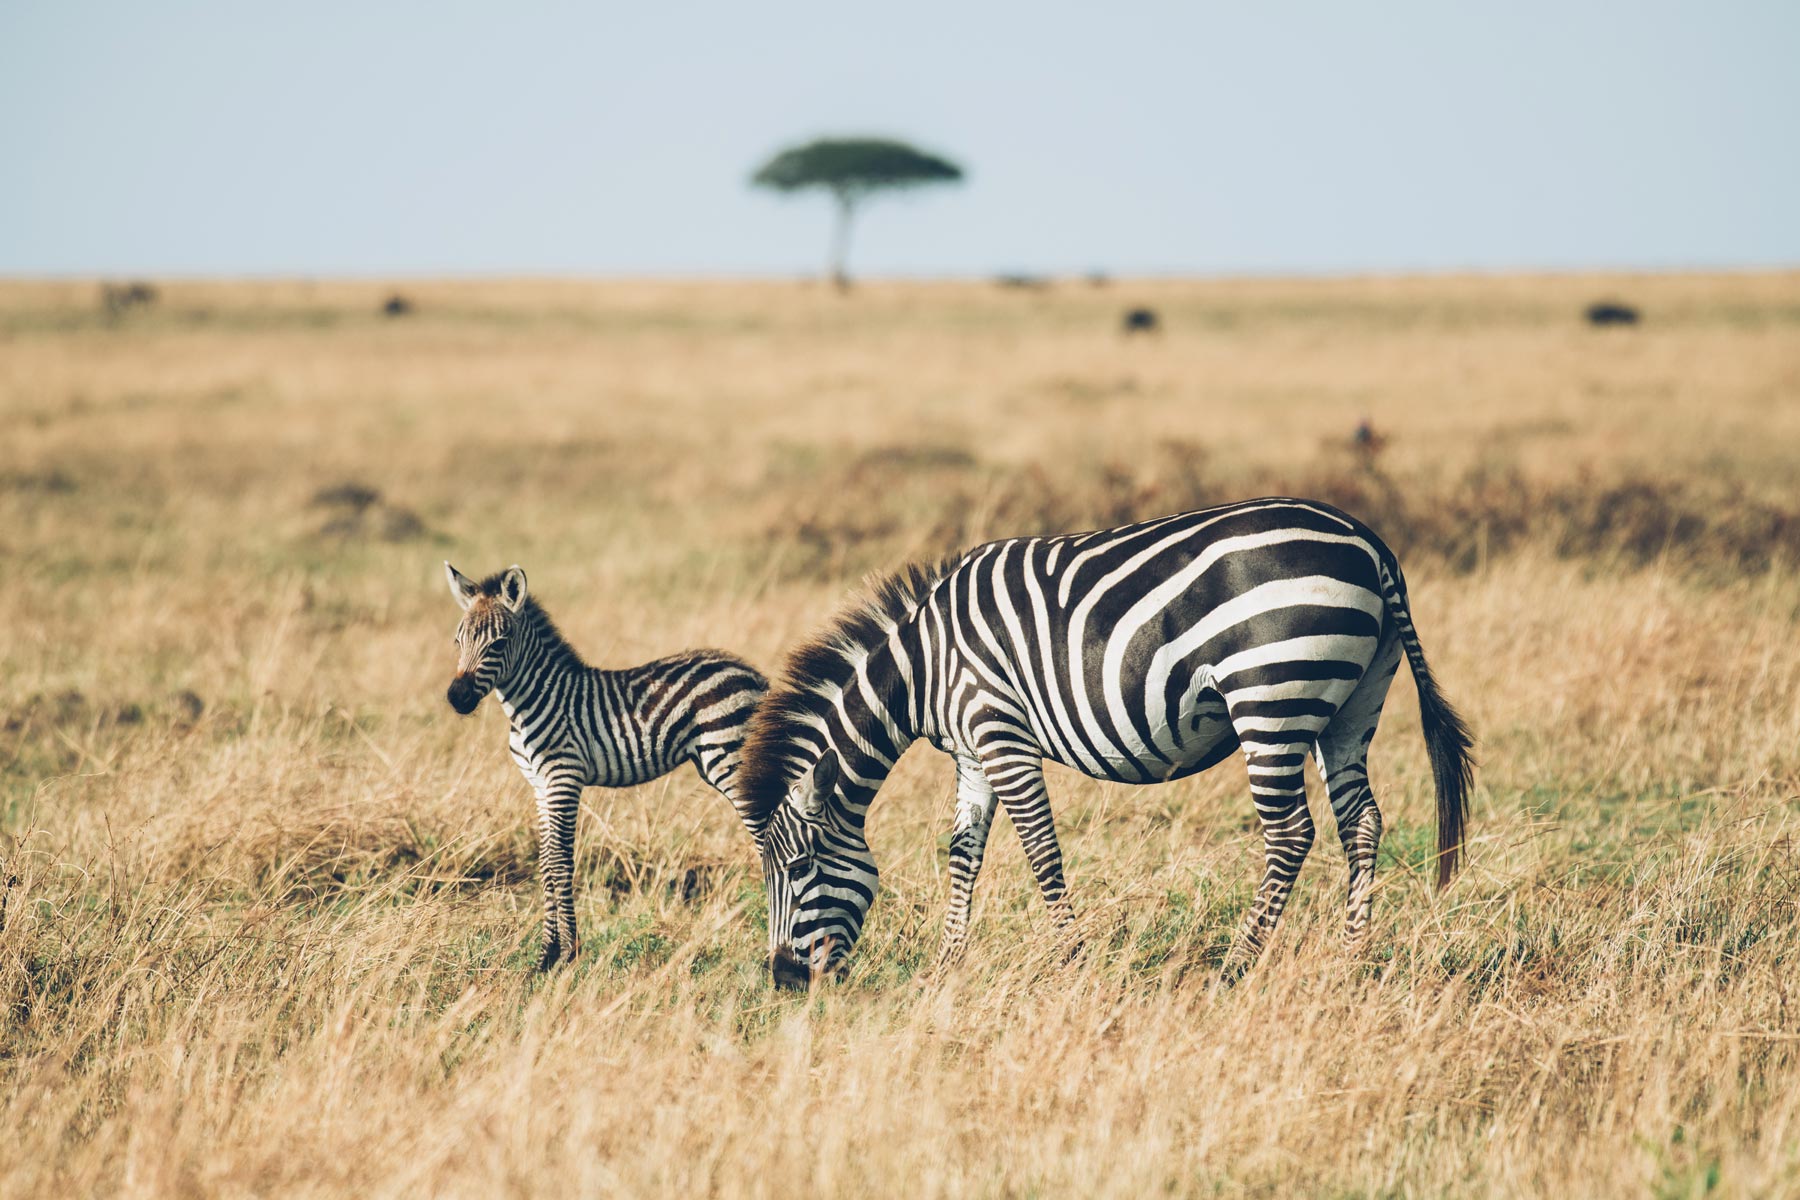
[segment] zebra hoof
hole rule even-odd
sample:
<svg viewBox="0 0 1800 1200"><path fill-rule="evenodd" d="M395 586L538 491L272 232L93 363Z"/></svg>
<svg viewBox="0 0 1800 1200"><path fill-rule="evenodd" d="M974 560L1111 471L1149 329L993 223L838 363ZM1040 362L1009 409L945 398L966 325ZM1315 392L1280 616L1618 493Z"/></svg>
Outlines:
<svg viewBox="0 0 1800 1200"><path fill-rule="evenodd" d="M1214 984L1215 989L1221 991L1229 990L1244 979L1256 962L1255 958L1238 954L1227 957Z"/></svg>
<svg viewBox="0 0 1800 1200"><path fill-rule="evenodd" d="M923 987L935 984L947 978L961 962L963 957L963 948L959 946L948 950L940 950L930 964L920 969L913 977L912 981L916 986Z"/></svg>
<svg viewBox="0 0 1800 1200"><path fill-rule="evenodd" d="M922 990L936 986L949 976L950 972L947 965L940 961L917 971L910 981L913 987Z"/></svg>
<svg viewBox="0 0 1800 1200"><path fill-rule="evenodd" d="M548 942L543 947L536 968L537 972L547 972L569 958L573 958L572 954L564 955L559 942Z"/></svg>

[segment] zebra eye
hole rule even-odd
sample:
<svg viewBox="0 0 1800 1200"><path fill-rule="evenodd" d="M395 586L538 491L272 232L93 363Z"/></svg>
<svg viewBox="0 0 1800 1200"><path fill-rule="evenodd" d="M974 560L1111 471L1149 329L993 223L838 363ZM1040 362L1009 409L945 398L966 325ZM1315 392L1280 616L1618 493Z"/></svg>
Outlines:
<svg viewBox="0 0 1800 1200"><path fill-rule="evenodd" d="M802 855L791 860L784 865L784 871L791 876L803 874L810 869L812 860L810 855Z"/></svg>

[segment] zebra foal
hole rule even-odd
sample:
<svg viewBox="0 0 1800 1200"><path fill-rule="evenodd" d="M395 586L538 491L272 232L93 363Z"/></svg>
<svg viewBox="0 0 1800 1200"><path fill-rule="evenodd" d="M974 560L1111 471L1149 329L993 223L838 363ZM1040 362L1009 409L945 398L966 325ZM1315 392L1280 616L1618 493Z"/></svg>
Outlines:
<svg viewBox="0 0 1800 1200"><path fill-rule="evenodd" d="M1241 750L1264 839L1264 874L1232 955L1238 965L1254 960L1275 928L1315 836L1302 775L1308 753L1318 762L1350 866L1345 928L1353 945L1367 937L1381 817L1367 779L1367 751L1399 661L1411 664L1437 790L1439 886L1449 881L1460 847L1473 766L1469 731L1438 689L1416 634L1398 561L1371 529L1329 505L1268 497L1085 534L995 541L936 567L903 570L790 656L785 681L758 707L744 751L739 803L759 840L770 907L770 968L778 985L801 986L841 965L859 936L879 880L863 829L876 792L908 745L922 739L954 757L957 810L950 853L950 903L937 963L953 963L962 953L972 896L997 806L1005 808L1049 908L1061 924L1070 921L1062 857L1042 772L1045 758L1107 780L1150 784L1194 774Z"/></svg>
<svg viewBox="0 0 1800 1200"><path fill-rule="evenodd" d="M517 565L477 582L445 563L446 580L463 614L454 635L459 659L446 698L459 714L470 715L489 692L495 693L510 721L509 749L537 800L538 865L545 915L540 971L574 956L578 946L573 901L573 848L579 797L587 786L620 787L649 782L691 761L703 779L742 810L735 788L747 721L769 684L755 668L722 650L693 650L620 671L587 666L528 592L525 574Z"/></svg>

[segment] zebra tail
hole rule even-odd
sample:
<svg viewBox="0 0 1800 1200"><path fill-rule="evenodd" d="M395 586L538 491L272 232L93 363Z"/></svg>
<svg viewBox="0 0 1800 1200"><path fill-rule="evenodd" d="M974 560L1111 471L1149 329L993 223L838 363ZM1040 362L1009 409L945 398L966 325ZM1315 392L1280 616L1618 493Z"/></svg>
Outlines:
<svg viewBox="0 0 1800 1200"><path fill-rule="evenodd" d="M1415 681L1420 707L1422 729L1434 775L1437 803L1438 847L1437 887L1442 890L1453 876L1464 847L1464 831L1475 764L1472 733L1466 721L1444 697L1427 662L1411 618L1403 580L1396 563L1391 571L1385 563L1381 570L1384 599L1394 621Z"/></svg>

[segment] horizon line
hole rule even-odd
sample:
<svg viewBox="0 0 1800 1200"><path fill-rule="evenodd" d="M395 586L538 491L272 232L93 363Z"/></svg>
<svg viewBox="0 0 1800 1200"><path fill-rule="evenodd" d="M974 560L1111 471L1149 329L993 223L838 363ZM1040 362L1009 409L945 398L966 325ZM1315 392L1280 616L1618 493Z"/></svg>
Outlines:
<svg viewBox="0 0 1800 1200"><path fill-rule="evenodd" d="M1542 265L1316 269L1107 271L1103 269L1034 271L1010 268L979 272L875 272L852 276L852 286L904 284L912 285L993 284L1009 279L1102 286L1113 283L1325 282L1527 278L1566 279L1597 276L1630 277L1776 276L1800 273L1800 260L1766 264L1722 264L1554 266ZM639 284L779 284L831 286L825 274L745 271L580 271L517 269L341 271L253 270L235 271L143 270L13 272L0 268L0 285L97 283L150 279L186 283L486 283L507 282Z"/></svg>

